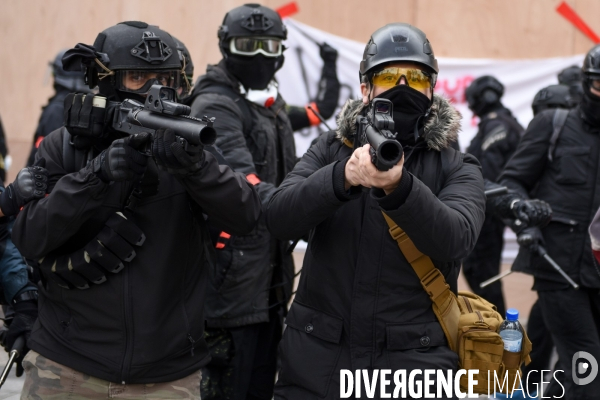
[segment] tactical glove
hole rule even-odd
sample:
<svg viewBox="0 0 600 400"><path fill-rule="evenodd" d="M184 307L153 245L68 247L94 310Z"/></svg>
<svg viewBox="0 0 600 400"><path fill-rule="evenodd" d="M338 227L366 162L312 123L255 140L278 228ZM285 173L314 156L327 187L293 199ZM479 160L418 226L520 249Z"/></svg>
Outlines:
<svg viewBox="0 0 600 400"><path fill-rule="evenodd" d="M518 200L512 203L511 209L515 218L520 220L527 226L532 226L543 227L552 219L552 210L549 204L543 201L535 199L537 200Z"/></svg>
<svg viewBox="0 0 600 400"><path fill-rule="evenodd" d="M40 158L34 166L25 168L20 171L13 183L9 184L4 191L0 195L0 209L5 216L9 216L16 215L22 207L30 201L42 198L46 195L48 176L48 171L44 168L46 159Z"/></svg>
<svg viewBox="0 0 600 400"><path fill-rule="evenodd" d="M546 246L541 232L541 230L537 227L530 227L525 229L518 235L517 239L517 243L521 246L527 247L531 251L537 253L540 245Z"/></svg>
<svg viewBox="0 0 600 400"><path fill-rule="evenodd" d="M106 111L113 108L108 107L104 98L100 101L94 99L97 95L92 94L70 93L65 97L64 104L63 119L64 125L73 136L82 136L90 138L105 138L112 130L111 123L112 115ZM103 107L98 106L103 104Z"/></svg>
<svg viewBox="0 0 600 400"><path fill-rule="evenodd" d="M16 360L17 364L17 376L20 377L23 373L22 361L28 350L27 344L34 324L38 315L37 301L32 300L13 302L14 316L4 337L2 345L7 352L10 352L17 338L23 335L25 340L25 344L23 350L20 354L20 357Z"/></svg>
<svg viewBox="0 0 600 400"><path fill-rule="evenodd" d="M204 151L202 146L197 146L191 145L181 138L175 135L175 132L171 129L167 129L161 128L156 131L152 145L152 153L158 167L172 174L183 175L188 175L197 172L201 167L204 160Z"/></svg>
<svg viewBox="0 0 600 400"><path fill-rule="evenodd" d="M146 169L148 161L147 156L140 152L143 147L150 139L150 133L144 132L113 141L109 148L103 151L92 162L92 167L94 172L99 178L105 182L114 181L135 181L141 179Z"/></svg>

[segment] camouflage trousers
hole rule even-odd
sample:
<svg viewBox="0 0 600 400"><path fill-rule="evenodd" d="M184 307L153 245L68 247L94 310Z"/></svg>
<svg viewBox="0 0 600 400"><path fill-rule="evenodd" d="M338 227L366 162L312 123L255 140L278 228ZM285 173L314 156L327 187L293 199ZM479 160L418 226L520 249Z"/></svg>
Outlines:
<svg viewBox="0 0 600 400"><path fill-rule="evenodd" d="M51 400L60 399L82 400L87 399L184 399L200 400L200 391L201 371L196 372L184 378L175 381L151 384L122 384L114 383L93 377L82 373L48 359L31 349L22 361L26 376L21 399Z"/></svg>

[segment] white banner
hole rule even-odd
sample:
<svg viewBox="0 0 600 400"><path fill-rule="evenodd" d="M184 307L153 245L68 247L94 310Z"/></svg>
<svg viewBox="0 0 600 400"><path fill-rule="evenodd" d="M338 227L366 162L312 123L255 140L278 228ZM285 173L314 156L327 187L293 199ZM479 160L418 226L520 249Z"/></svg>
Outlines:
<svg viewBox="0 0 600 400"><path fill-rule="evenodd" d="M515 60L438 58L440 72L435 91L450 99L463 116L463 128L459 138L461 148L465 150L477 130L477 120L467 106L464 94L465 89L473 79L483 75L493 75L505 85L505 93L502 99L505 106L511 110L522 125L526 127L533 116L531 105L532 99L539 90L549 85L558 83L556 74L570 65L581 65L584 55L578 56L544 59ZM277 74L281 94L290 105L306 105L316 96L322 65L317 44L325 42L338 50L337 73L342 86L339 102L340 107L348 98L358 98L360 92L358 71L365 44L339 37L288 18L285 21L288 31L286 58L284 66ZM302 156L314 138L325 129L322 125L318 128L308 128L296 134L297 155ZM327 124L335 130L335 118L337 111ZM441 51L433 44L434 51Z"/></svg>

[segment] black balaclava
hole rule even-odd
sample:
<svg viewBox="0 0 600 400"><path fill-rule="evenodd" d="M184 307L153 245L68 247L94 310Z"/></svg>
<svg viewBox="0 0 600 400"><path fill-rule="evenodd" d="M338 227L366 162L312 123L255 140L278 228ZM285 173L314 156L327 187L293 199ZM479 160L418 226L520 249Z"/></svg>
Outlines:
<svg viewBox="0 0 600 400"><path fill-rule="evenodd" d="M580 105L585 121L591 125L595 127L600 127L600 97L595 95L591 93L589 79L584 79L583 85L583 94L582 99Z"/></svg>
<svg viewBox="0 0 600 400"><path fill-rule="evenodd" d="M390 100L393 104L393 111L394 129L398 134L398 140L402 143L413 143L416 141L415 132L415 126L418 129L423 125L425 116L430 108L432 101L424 94L406 85L398 85L376 96L376 97Z"/></svg>
<svg viewBox="0 0 600 400"><path fill-rule="evenodd" d="M276 71L281 67L283 56L277 57L266 57L262 54L258 54L254 56L244 56L232 54L228 54L226 61L227 70L232 73L242 84L246 89L261 90L265 89L274 77Z"/></svg>

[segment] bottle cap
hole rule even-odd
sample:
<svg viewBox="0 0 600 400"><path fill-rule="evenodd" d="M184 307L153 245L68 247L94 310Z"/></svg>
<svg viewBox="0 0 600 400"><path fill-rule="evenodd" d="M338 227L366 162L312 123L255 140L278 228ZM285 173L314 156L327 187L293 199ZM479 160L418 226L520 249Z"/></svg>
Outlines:
<svg viewBox="0 0 600 400"><path fill-rule="evenodd" d="M511 308L506 310L506 319L509 321L517 321L519 316L519 312L517 309Z"/></svg>

